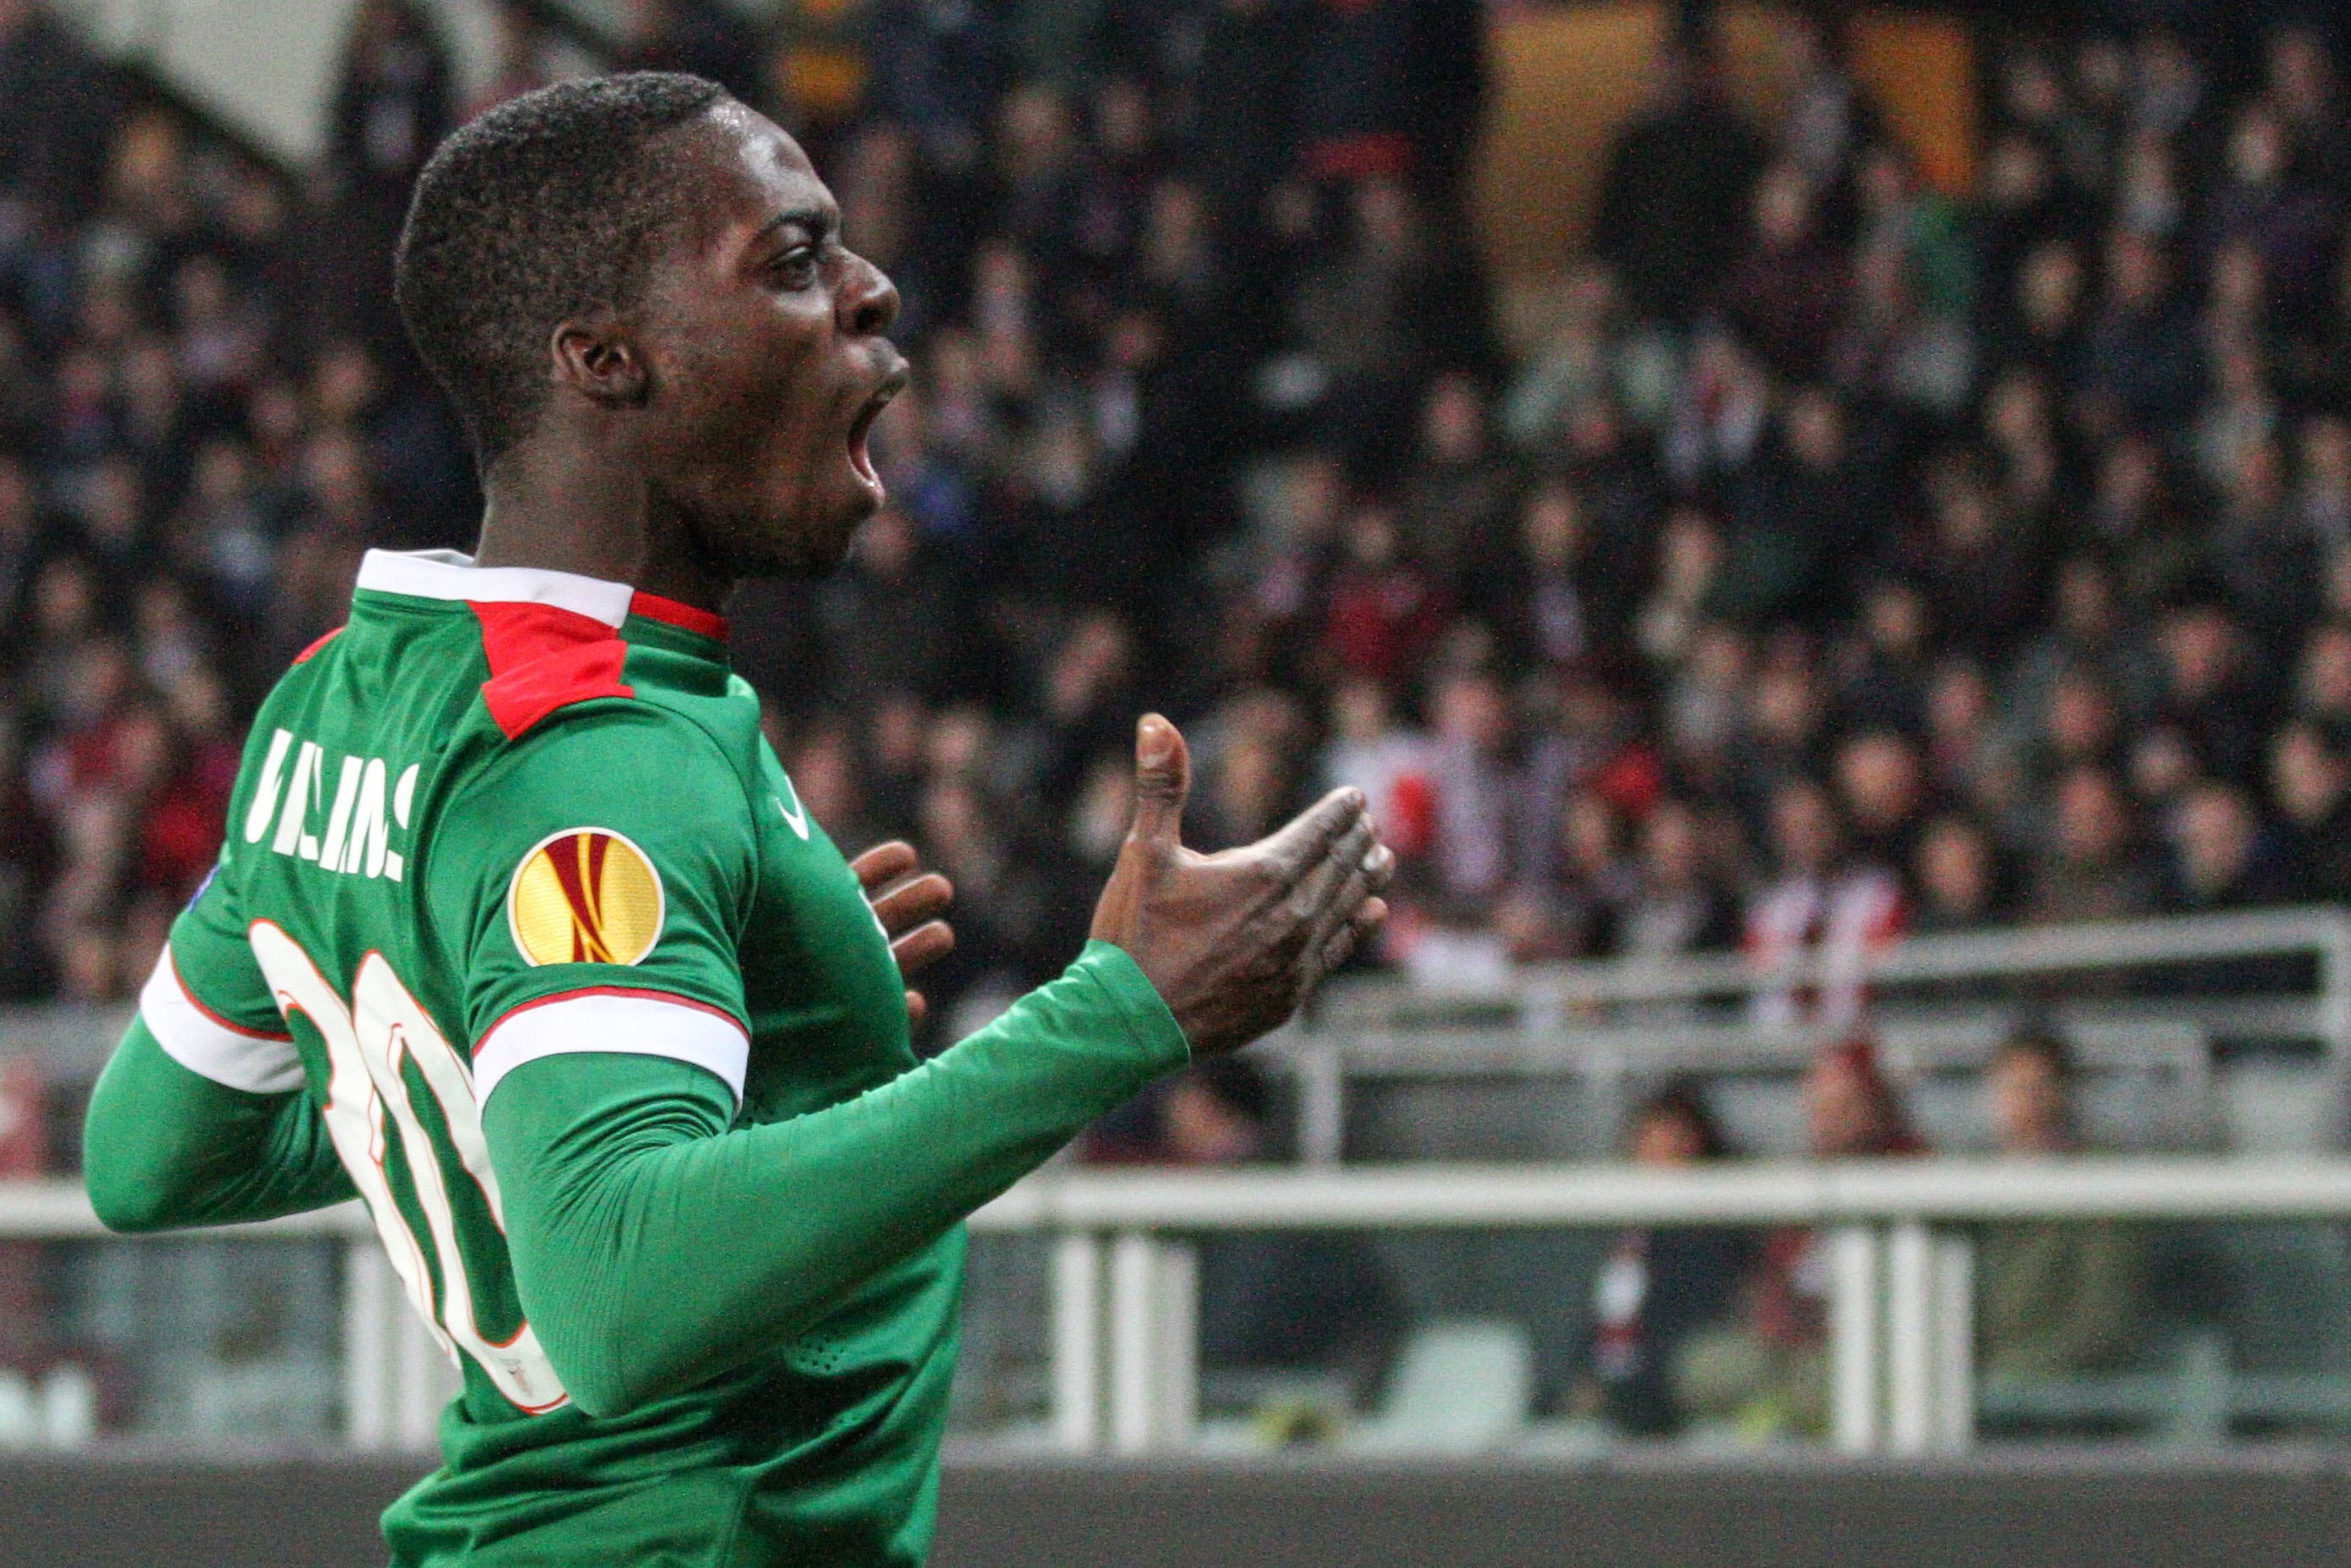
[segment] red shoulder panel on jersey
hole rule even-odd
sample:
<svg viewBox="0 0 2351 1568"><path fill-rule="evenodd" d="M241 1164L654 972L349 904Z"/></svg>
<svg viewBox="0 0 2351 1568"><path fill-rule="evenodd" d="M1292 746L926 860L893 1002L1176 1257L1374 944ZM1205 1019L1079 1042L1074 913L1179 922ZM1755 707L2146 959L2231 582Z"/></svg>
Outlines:
<svg viewBox="0 0 2351 1568"><path fill-rule="evenodd" d="M727 637L727 622L724 617L692 605L640 591L633 593L630 606L631 614L664 622L722 642Z"/></svg>
<svg viewBox="0 0 2351 1568"><path fill-rule="evenodd" d="M633 697L634 689L621 680L627 647L612 627L590 616L540 602L471 602L480 623L491 676L481 688L492 717L509 740L518 738L551 713L569 704L601 697Z"/></svg>
<svg viewBox="0 0 2351 1568"><path fill-rule="evenodd" d="M306 663L345 630L344 626L337 626L316 640L298 653L292 662L298 665Z"/></svg>

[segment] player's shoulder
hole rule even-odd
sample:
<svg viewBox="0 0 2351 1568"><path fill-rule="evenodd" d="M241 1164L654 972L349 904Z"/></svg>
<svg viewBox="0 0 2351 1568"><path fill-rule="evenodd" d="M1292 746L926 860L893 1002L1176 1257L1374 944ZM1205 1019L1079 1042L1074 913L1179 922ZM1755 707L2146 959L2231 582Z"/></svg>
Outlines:
<svg viewBox="0 0 2351 1568"><path fill-rule="evenodd" d="M525 734L506 739L481 727L449 753L423 826L431 862L425 881L437 887L508 883L542 860L550 867L595 864L636 869L652 887L726 877L756 858L757 820L751 803L754 774L722 727L707 722L693 702L648 689L626 699L600 698L554 708Z"/></svg>
<svg viewBox="0 0 2351 1568"><path fill-rule="evenodd" d="M757 704L723 696L705 696L641 684L628 694L586 697L552 707L526 730L513 735L491 734L474 748L465 771L484 784L502 781L539 792L602 794L620 789L679 799L724 781L739 789L756 776Z"/></svg>

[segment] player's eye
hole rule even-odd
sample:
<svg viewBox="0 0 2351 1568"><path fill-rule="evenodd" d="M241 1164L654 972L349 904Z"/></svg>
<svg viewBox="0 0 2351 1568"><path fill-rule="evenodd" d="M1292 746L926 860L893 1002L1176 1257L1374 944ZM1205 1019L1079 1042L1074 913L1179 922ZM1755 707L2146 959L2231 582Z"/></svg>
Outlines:
<svg viewBox="0 0 2351 1568"><path fill-rule="evenodd" d="M794 246L780 255L770 265L769 273L779 287L796 290L812 286L817 279L820 259L819 248L811 244Z"/></svg>

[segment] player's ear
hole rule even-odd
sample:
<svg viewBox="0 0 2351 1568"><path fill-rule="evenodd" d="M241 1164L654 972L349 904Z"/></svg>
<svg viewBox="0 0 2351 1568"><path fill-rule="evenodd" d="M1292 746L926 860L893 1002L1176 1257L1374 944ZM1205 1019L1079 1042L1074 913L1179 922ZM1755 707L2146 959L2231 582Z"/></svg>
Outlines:
<svg viewBox="0 0 2351 1568"><path fill-rule="evenodd" d="M554 372L559 381L596 403L611 409L642 405L650 386L645 357L626 322L615 315L569 319L556 326L549 343Z"/></svg>

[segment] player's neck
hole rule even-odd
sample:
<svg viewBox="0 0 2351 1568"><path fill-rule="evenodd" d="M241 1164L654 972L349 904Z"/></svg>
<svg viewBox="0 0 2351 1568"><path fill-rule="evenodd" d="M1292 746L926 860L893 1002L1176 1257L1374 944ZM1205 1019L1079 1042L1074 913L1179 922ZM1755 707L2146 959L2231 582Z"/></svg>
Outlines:
<svg viewBox="0 0 2351 1568"><path fill-rule="evenodd" d="M478 566L531 568L621 582L716 613L733 584L704 563L680 520L659 504L636 465L591 446L525 441L500 457L485 478L486 507L475 558Z"/></svg>

